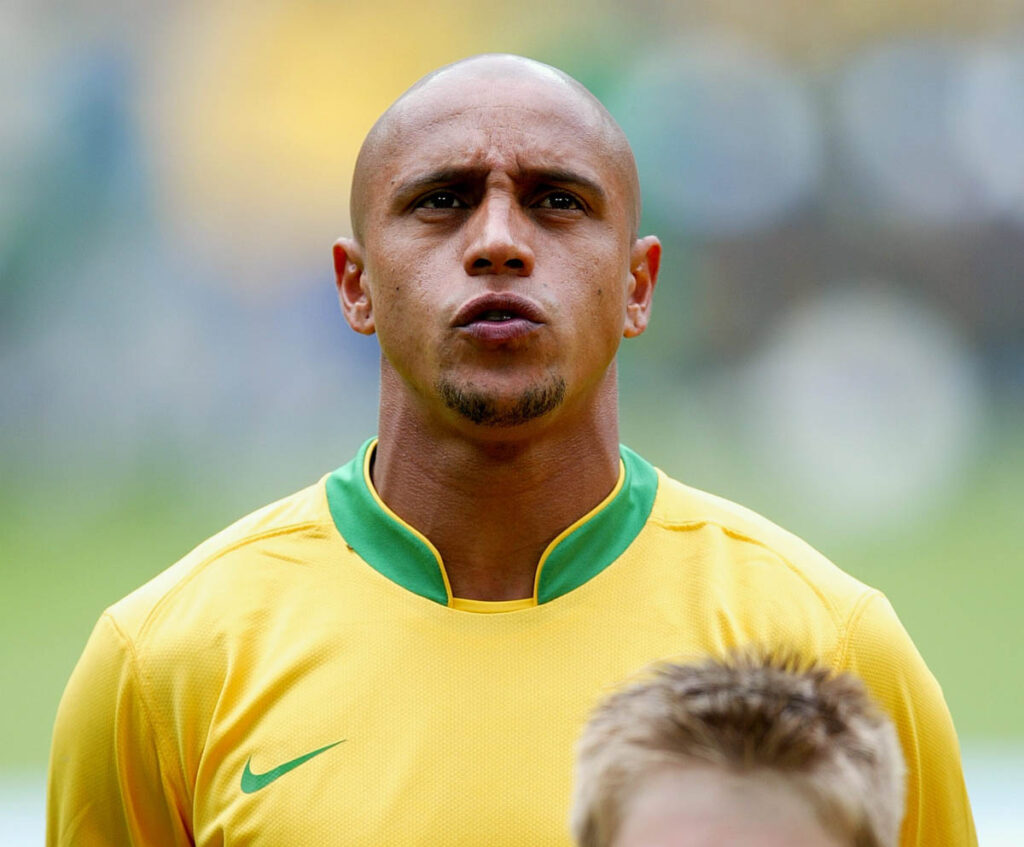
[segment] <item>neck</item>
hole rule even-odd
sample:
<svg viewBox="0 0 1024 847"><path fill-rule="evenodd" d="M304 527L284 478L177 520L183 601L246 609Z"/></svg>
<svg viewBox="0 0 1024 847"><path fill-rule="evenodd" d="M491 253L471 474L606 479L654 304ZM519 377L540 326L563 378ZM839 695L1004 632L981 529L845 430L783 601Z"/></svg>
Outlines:
<svg viewBox="0 0 1024 847"><path fill-rule="evenodd" d="M537 565L546 547L560 532L600 503L614 487L619 473L617 398L614 367L592 401L580 409L557 410L558 421L527 424L531 432L489 431L475 438L464 429L424 419L410 404L388 402L382 397L379 439L372 472L374 484L381 497L396 514L427 536L440 552L454 597L483 600L510 600L533 596Z"/></svg>

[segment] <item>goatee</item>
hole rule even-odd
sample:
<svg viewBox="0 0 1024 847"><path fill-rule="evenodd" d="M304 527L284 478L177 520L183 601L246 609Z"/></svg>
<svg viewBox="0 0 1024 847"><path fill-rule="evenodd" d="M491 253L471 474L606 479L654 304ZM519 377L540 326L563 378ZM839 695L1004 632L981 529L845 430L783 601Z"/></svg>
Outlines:
<svg viewBox="0 0 1024 847"><path fill-rule="evenodd" d="M446 406L472 422L481 425L497 427L511 427L531 421L552 411L562 403L566 390L565 380L560 377L553 377L548 383L529 388L511 402L497 402L493 395L476 389L472 386L461 387L442 377L437 384L437 389Z"/></svg>

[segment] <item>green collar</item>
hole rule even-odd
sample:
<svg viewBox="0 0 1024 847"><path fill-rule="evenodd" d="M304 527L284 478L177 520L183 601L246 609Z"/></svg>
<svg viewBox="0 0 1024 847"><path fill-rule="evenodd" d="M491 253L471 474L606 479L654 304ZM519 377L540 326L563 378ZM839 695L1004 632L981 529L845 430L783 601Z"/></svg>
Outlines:
<svg viewBox="0 0 1024 847"><path fill-rule="evenodd" d="M454 605L441 557L427 538L392 512L383 502L372 486L369 475L369 464L376 438L367 441L352 460L328 476L326 486L329 508L337 529L351 548L373 568L392 581L415 593L443 605ZM651 512L658 485L657 474L653 466L629 449L620 445L621 466L619 483L606 500L555 538L541 557L535 584L535 602L545 603L571 591L594 577L619 557L639 533Z"/></svg>

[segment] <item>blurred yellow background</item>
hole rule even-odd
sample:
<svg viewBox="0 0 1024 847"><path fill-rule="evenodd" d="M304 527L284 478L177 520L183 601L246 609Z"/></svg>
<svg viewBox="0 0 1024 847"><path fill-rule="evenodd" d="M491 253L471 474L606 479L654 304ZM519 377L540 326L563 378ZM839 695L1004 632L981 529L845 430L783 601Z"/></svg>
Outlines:
<svg viewBox="0 0 1024 847"><path fill-rule="evenodd" d="M660 234L667 250L651 330L622 350L622 439L675 476L753 507L812 542L844 568L887 592L942 685L961 735L983 844L1024 844L1024 816L1010 798L1024 781L1024 632L1019 622L1024 563L1018 540L1024 477L1024 1L762 2L396 2L33 2L14 0L0 7L0 593L0 832L13 844L38 842L49 731L63 685L99 612L235 517L308 483L347 460L376 425L377 347L345 329L333 292L330 244L348 229L348 183L360 141L381 111L424 72L476 52L511 51L552 63L579 78L607 104L635 144L645 194L644 231Z"/></svg>

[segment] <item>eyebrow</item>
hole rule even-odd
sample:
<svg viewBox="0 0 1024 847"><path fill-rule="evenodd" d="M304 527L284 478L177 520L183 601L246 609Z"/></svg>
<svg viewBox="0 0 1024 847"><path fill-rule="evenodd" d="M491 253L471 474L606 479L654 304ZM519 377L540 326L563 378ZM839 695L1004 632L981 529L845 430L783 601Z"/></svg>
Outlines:
<svg viewBox="0 0 1024 847"><path fill-rule="evenodd" d="M413 197L432 188L446 186L464 185L483 180L488 172L487 168L444 168L411 179L399 184L393 195L398 201ZM520 172L519 179L539 184L551 184L574 188L590 194L600 201L604 201L607 193L597 182L577 172L566 169L553 168L529 169Z"/></svg>

